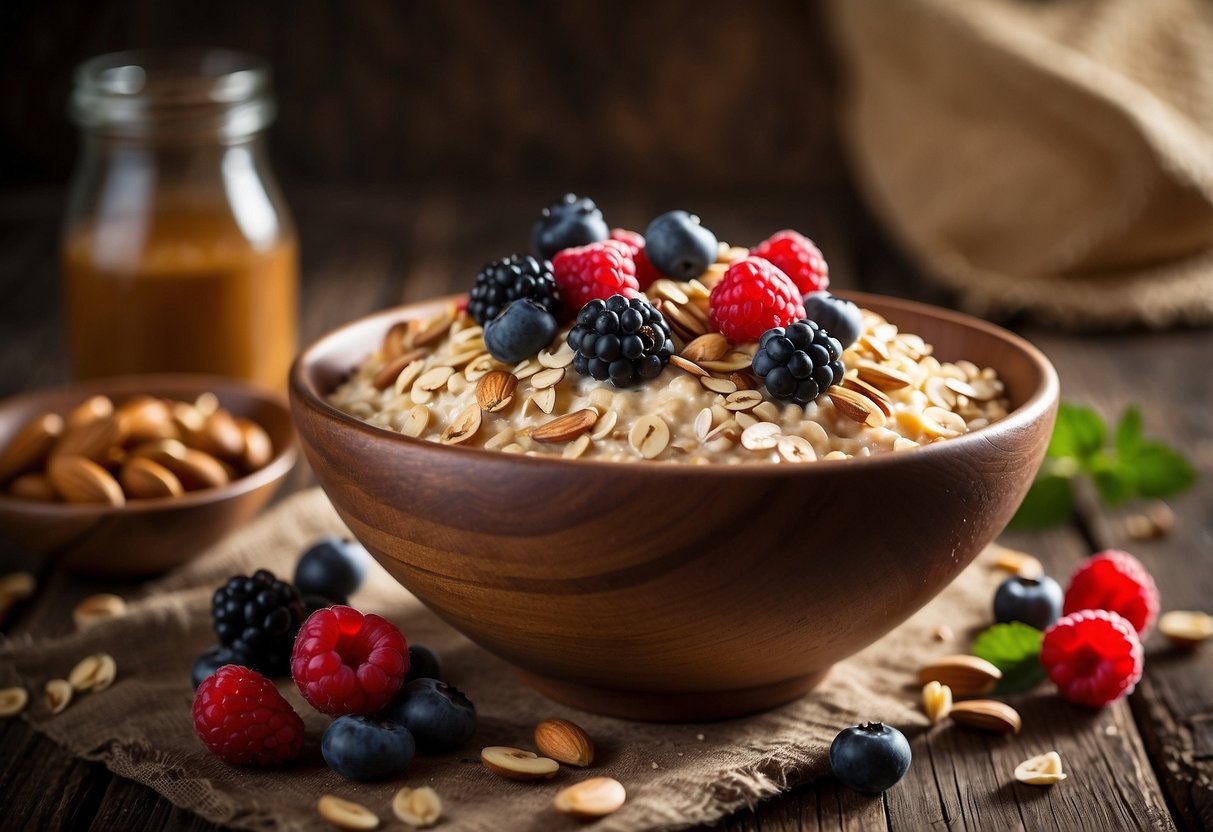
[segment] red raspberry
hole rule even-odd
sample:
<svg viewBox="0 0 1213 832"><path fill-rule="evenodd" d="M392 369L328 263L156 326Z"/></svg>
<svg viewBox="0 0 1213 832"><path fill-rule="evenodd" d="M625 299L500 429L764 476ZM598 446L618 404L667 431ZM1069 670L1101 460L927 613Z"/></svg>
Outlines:
<svg viewBox="0 0 1213 832"><path fill-rule="evenodd" d="M748 257L733 262L711 292L709 301L710 317L713 325L723 334L735 342L756 341L767 330L773 327L784 326L804 318L806 314L799 291L787 276L767 260L754 257Z"/></svg>
<svg viewBox="0 0 1213 832"><path fill-rule="evenodd" d="M654 281L664 276L650 263L645 252L645 239L640 233L620 228L610 231L610 239L623 243L629 250L634 261L638 286L641 291L647 291Z"/></svg>
<svg viewBox="0 0 1213 832"><path fill-rule="evenodd" d="M1159 611L1159 593L1151 576L1141 562L1125 551L1107 550L1093 556L1081 564L1072 576L1064 598L1063 615L1083 609L1102 609L1117 612L1134 626L1138 634L1144 636L1153 623Z"/></svg>
<svg viewBox="0 0 1213 832"><path fill-rule="evenodd" d="M384 707L400 689L409 666L408 647L404 637L396 626L378 615L362 613L348 606L337 605L311 613L296 637L291 663L292 676L305 699L319 711L334 716L372 713Z"/></svg>
<svg viewBox="0 0 1213 832"><path fill-rule="evenodd" d="M628 244L617 240L608 240L559 251L552 260L554 278L562 297L566 317L575 317L585 304L596 298L607 299L616 293L630 298L638 296L639 286L636 276L636 267Z"/></svg>
<svg viewBox="0 0 1213 832"><path fill-rule="evenodd" d="M802 234L792 230L781 230L750 251L752 255L768 260L786 274L797 287L802 295L826 289L829 283L827 263L816 245Z"/></svg>
<svg viewBox="0 0 1213 832"><path fill-rule="evenodd" d="M1044 633L1040 659L1043 667L1068 701L1093 707L1100 707L1130 693L1141 677L1143 668L1143 648L1133 625L1114 611L1087 609L1065 616Z"/></svg>
<svg viewBox="0 0 1213 832"><path fill-rule="evenodd" d="M225 665L203 681L197 690L192 709L194 727L198 736L211 752L228 762L241 765L269 766L284 763L297 757L303 748L304 722L282 696L272 682L257 672L238 665Z"/></svg>

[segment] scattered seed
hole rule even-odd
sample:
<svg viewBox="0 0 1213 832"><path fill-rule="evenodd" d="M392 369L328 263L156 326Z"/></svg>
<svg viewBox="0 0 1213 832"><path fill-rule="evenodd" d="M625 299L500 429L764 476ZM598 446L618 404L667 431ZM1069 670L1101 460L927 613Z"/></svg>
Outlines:
<svg viewBox="0 0 1213 832"><path fill-rule="evenodd" d="M28 703L29 695L24 687L8 687L0 690L0 718L6 718L14 716L22 712Z"/></svg>
<svg viewBox="0 0 1213 832"><path fill-rule="evenodd" d="M108 688L113 682L116 676L116 663L111 655L104 653L98 653L86 657L77 664L69 674L68 680L74 689L81 692L88 691L100 692Z"/></svg>
<svg viewBox="0 0 1213 832"><path fill-rule="evenodd" d="M1056 751L1052 751L1029 759L1019 764L1014 771L1015 778L1018 782L1034 785L1051 785L1066 779L1060 756Z"/></svg>
<svg viewBox="0 0 1213 832"><path fill-rule="evenodd" d="M126 615L126 602L119 596L107 592L86 597L73 609L73 619L77 629L85 629L106 619Z"/></svg>
<svg viewBox="0 0 1213 832"><path fill-rule="evenodd" d="M326 793L317 803L317 810L321 817L332 825L345 830L376 830L380 824L378 816L365 806Z"/></svg>
<svg viewBox="0 0 1213 832"><path fill-rule="evenodd" d="M1177 646L1188 648L1193 648L1213 636L1213 616L1197 611L1184 611L1176 610L1167 612L1160 617L1157 625L1160 632Z"/></svg>
<svg viewBox="0 0 1213 832"><path fill-rule="evenodd" d="M392 804L393 812L400 821L416 828L429 828L436 824L442 813L442 802L434 789L427 786L416 788L402 788L395 794Z"/></svg>
<svg viewBox="0 0 1213 832"><path fill-rule="evenodd" d="M554 807L561 813L580 819L589 820L607 816L622 807L626 800L626 792L622 784L613 778L605 777L595 777L569 786L558 792L553 801Z"/></svg>
<svg viewBox="0 0 1213 832"><path fill-rule="evenodd" d="M73 685L65 679L53 679L46 682L44 700L46 706L50 713L57 714L65 710L71 702L73 691Z"/></svg>
<svg viewBox="0 0 1213 832"><path fill-rule="evenodd" d="M937 681L932 681L923 686L922 693L923 707L932 724L936 724L949 715L953 706L953 699L951 689Z"/></svg>

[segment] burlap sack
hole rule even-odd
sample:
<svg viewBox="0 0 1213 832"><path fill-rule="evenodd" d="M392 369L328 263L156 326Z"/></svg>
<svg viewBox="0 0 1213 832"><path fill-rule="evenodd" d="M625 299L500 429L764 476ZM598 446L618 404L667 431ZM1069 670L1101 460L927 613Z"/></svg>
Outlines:
<svg viewBox="0 0 1213 832"><path fill-rule="evenodd" d="M821 688L798 702L755 717L707 724L667 725L635 723L591 715L554 704L519 683L508 667L451 630L377 567L352 602L362 609L388 615L410 639L439 649L450 679L477 703L481 726L467 750L439 757L421 755L399 781L364 785L347 781L326 770L317 748L328 719L308 707L288 680L279 686L307 723L307 747L301 762L281 770L240 769L225 764L205 751L192 730L190 670L194 657L212 641L208 603L214 588L233 573L264 567L289 576L299 550L316 537L345 530L319 490L295 495L190 566L149 586L125 616L58 639L15 639L0 645L0 685L22 684L35 694L23 718L73 753L154 788L176 804L215 822L250 830L330 829L314 811L318 797L329 792L366 804L392 827L391 798L400 786L432 785L446 804L444 830L571 830L585 827L554 812L551 801L558 788L590 775L610 775L624 783L630 797L622 810L591 827L598 830L674 829L710 822L828 772L827 746L839 729L862 720L884 720L911 732L925 725L912 670L929 657L965 649L972 626L984 624L998 576L982 558L924 610L867 651L835 667ZM573 719L588 731L600 750L593 767L584 772L564 770L552 781L534 785L504 781L478 763L478 749L492 743L532 747L532 728L540 719L557 716ZM81 694L64 712L52 716L37 702L46 679L65 676L80 658L102 650L116 657L119 678L106 692ZM943 621L956 630L955 643L940 643L933 634Z"/></svg>
<svg viewBox="0 0 1213 832"><path fill-rule="evenodd" d="M956 290L966 308L986 316L1023 311L1073 327L1213 321L1213 6L1202 0L833 0L829 5L847 81L844 122L845 143L870 204L927 272Z"/></svg>

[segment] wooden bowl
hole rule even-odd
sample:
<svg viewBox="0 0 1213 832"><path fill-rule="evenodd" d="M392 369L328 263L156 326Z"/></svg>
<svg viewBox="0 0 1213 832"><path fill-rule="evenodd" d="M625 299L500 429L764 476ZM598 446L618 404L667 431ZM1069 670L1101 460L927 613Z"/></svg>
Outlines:
<svg viewBox="0 0 1213 832"><path fill-rule="evenodd" d="M53 560L55 564L78 573L100 576L131 577L154 574L189 560L250 519L267 502L296 461L298 454L289 412L281 396L247 383L225 378L197 375L166 374L100 379L61 388L28 392L0 401L0 448L30 419L50 410L62 414L93 395L106 395L117 403L141 394L191 401L209 390L234 416L251 418L265 429L273 442L274 457L265 467L224 486L191 492L178 497L130 501L122 506L34 502L0 494L0 536Z"/></svg>
<svg viewBox="0 0 1213 832"><path fill-rule="evenodd" d="M1006 419L970 434L899 454L799 465L760 464L695 466L653 462L618 463L531 457L429 443L368 425L327 404L324 397L379 344L390 325L404 318L434 314L447 299L385 311L345 326L322 338L298 357L291 371L290 403L304 451L327 494L353 532L398 581L469 638L515 665L528 682L552 698L590 711L638 719L685 721L738 715L785 703L814 687L833 663L856 652L896 626L938 593L1003 529L1024 496L1041 461L1052 429L1058 398L1057 376L1047 359L1030 344L1003 329L958 313L901 300L854 294L851 298L933 343L939 357L994 367L1005 381L1013 410Z"/></svg>

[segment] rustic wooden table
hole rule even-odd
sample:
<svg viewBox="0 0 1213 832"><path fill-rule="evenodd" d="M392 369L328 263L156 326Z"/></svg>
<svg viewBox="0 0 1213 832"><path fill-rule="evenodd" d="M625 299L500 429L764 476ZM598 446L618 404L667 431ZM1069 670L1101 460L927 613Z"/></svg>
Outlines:
<svg viewBox="0 0 1213 832"><path fill-rule="evenodd" d="M882 797L859 796L827 778L721 822L720 830L879 829L1213 829L1213 647L1188 655L1170 651L1156 634L1147 644L1146 676L1131 698L1097 712L1079 712L1045 691L1018 699L1026 727L1014 741L958 729L919 734L912 741L915 762L905 780ZM1171 536L1147 543L1127 539L1123 515L1102 512L1083 500L1072 524L1049 533L1007 534L1004 543L1033 552L1062 580L1082 557L1098 549L1123 546L1137 554L1154 574L1166 608L1209 610L1213 600L1213 417L1212 330L1075 336L1029 325L1017 327L1051 357L1060 373L1064 398L1115 414L1134 401L1143 408L1147 431L1183 447L1204 475L1195 489L1172 503L1179 520ZM484 262L525 246L531 217L550 194L372 194L340 191L291 193L303 241L303 339L308 339L367 311L464 287ZM0 829L213 829L141 785L113 776L100 765L78 761L16 719L0 724ZM37 192L0 196L0 396L67 380L67 367L58 313L55 238L62 202L57 194ZM725 240L753 241L782 226L810 231L827 254L835 285L947 303L900 256L845 186L822 193L726 199L686 199ZM14 610L4 625L8 634L49 634L66 630L71 605L97 588L57 574L41 574L37 595ZM1063 785L1046 790L1012 784L1009 772L1022 758L1051 749L1060 751L1072 776ZM612 219L636 228L667 205L599 194ZM0 573L36 565L27 555L0 544ZM310 475L299 471L290 487L307 484Z"/></svg>

